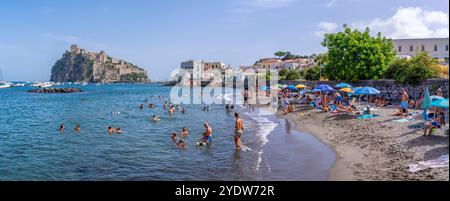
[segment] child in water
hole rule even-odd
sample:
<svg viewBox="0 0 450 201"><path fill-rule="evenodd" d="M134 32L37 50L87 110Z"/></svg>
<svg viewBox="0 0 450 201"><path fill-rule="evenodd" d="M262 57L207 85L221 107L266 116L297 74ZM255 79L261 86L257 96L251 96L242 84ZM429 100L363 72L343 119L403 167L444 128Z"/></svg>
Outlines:
<svg viewBox="0 0 450 201"><path fill-rule="evenodd" d="M202 136L202 137L197 144L198 148L199 147L207 145L208 141L208 136L206 132L204 132Z"/></svg>

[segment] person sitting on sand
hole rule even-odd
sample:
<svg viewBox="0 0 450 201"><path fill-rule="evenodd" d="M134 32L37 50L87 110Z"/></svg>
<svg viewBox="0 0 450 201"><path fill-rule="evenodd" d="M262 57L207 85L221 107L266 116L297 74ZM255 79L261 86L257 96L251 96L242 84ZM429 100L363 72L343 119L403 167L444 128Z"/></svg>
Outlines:
<svg viewBox="0 0 450 201"><path fill-rule="evenodd" d="M108 130L109 135L110 134L114 133L114 130L111 125L110 127L109 125Z"/></svg>
<svg viewBox="0 0 450 201"><path fill-rule="evenodd" d="M424 133L423 137L424 136L431 136L433 129L438 128L439 128L443 125L445 125L445 118L444 113L440 113L435 119L428 121L425 124ZM428 131L428 135L427 134L427 129Z"/></svg>
<svg viewBox="0 0 450 201"><path fill-rule="evenodd" d="M152 118L152 122L158 122L159 120L159 118L155 115L153 115Z"/></svg>
<svg viewBox="0 0 450 201"><path fill-rule="evenodd" d="M306 99L305 106L309 106L311 103L312 99L310 95L308 95L310 94L306 95Z"/></svg>
<svg viewBox="0 0 450 201"><path fill-rule="evenodd" d="M187 138L187 137L189 133L187 128L185 127L183 127L181 133L181 134L183 138Z"/></svg>
<svg viewBox="0 0 450 201"><path fill-rule="evenodd" d="M80 132L80 128L82 127L78 124L77 123L74 129L75 132Z"/></svg>
<svg viewBox="0 0 450 201"><path fill-rule="evenodd" d="M343 98L337 91L336 93L334 93L335 99L336 105L337 103L338 108L343 110L342 103Z"/></svg>
<svg viewBox="0 0 450 201"><path fill-rule="evenodd" d="M63 124L61 124L59 128L60 133L61 132L64 132L65 128L65 125Z"/></svg>
<svg viewBox="0 0 450 201"><path fill-rule="evenodd" d="M171 138L174 143L178 142L177 141L177 132L173 132Z"/></svg>

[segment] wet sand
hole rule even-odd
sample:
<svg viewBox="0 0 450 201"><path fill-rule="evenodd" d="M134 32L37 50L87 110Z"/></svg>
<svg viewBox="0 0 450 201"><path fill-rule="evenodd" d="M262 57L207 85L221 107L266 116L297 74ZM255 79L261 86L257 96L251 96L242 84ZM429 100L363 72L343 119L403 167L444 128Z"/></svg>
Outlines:
<svg viewBox="0 0 450 201"><path fill-rule="evenodd" d="M315 135L319 139L333 148L337 155L337 159L330 171L329 180L438 180L449 181L449 167L428 169L413 173L408 172L408 165L437 158L442 155L449 153L449 139L448 135L444 134L444 130L440 130L431 137L423 137L423 121L419 120L401 123L393 121L401 117L390 116L398 110L394 108L379 108L371 113L381 115L377 118L360 120L349 116L334 116L330 113L321 113L314 109L298 106L296 111L285 116L294 121L298 130ZM283 116L280 112L278 115Z"/></svg>

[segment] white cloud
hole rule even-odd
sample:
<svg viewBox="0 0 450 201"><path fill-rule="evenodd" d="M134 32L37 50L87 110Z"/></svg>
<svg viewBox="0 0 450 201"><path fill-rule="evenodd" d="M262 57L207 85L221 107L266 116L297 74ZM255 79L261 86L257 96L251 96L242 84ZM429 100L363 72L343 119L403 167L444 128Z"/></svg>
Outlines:
<svg viewBox="0 0 450 201"><path fill-rule="evenodd" d="M327 33L331 33L336 32L338 25L337 23L331 22L322 22L318 24L318 27L321 29L315 32L314 31L314 35L318 37L323 37L323 35Z"/></svg>
<svg viewBox="0 0 450 201"><path fill-rule="evenodd" d="M297 0L247 0L245 1L240 2L238 7L234 9L235 12L240 13L246 14L255 12L260 10L275 9L280 8L287 7Z"/></svg>
<svg viewBox="0 0 450 201"><path fill-rule="evenodd" d="M330 7L334 6L337 0L332 0L328 1L325 5L326 7Z"/></svg>
<svg viewBox="0 0 450 201"><path fill-rule="evenodd" d="M413 7L401 8L403 7L397 9L396 13L393 16L386 19L382 19L376 18L367 22L357 22L352 24L352 27L363 29L368 26L373 33L381 32L382 34L392 38L417 38L440 37L449 37L449 14L441 11L428 11L418 7Z"/></svg>

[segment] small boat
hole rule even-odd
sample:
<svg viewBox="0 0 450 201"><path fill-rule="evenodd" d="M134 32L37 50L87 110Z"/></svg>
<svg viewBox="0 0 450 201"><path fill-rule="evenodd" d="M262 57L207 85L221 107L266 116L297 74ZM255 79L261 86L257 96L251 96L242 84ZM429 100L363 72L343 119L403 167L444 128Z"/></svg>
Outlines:
<svg viewBox="0 0 450 201"><path fill-rule="evenodd" d="M0 82L0 88L7 88L11 87L11 84L9 82L1 81Z"/></svg>
<svg viewBox="0 0 450 201"><path fill-rule="evenodd" d="M26 83L16 83L11 85L14 87L21 87L25 86Z"/></svg>
<svg viewBox="0 0 450 201"><path fill-rule="evenodd" d="M53 82L40 82L30 85L34 87L46 88L51 87L53 84Z"/></svg>

